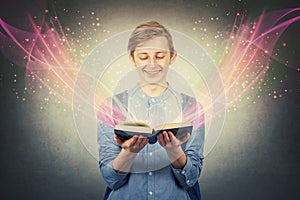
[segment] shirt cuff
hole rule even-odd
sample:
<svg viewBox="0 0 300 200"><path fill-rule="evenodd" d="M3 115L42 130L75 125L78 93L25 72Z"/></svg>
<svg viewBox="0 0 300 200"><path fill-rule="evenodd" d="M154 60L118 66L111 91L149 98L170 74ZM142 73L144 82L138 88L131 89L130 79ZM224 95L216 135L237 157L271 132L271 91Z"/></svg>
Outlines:
<svg viewBox="0 0 300 200"><path fill-rule="evenodd" d="M125 178L128 174L129 173L120 173L114 170L112 166L112 161L110 162L106 165L102 166L101 171L102 169L102 174L105 176L106 180L113 181L121 180Z"/></svg>
<svg viewBox="0 0 300 200"><path fill-rule="evenodd" d="M194 179L196 178L197 180L197 176L194 175L197 174L193 169L193 165L189 158L187 156L187 161L183 169L178 169L174 168L171 164L171 167L176 178L183 187L189 187L193 186L193 185L195 181Z"/></svg>

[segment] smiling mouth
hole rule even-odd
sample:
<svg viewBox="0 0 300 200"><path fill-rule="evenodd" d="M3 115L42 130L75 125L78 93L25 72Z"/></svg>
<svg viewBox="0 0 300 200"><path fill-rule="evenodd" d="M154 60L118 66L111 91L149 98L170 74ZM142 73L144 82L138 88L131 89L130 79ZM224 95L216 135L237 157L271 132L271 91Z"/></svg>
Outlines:
<svg viewBox="0 0 300 200"><path fill-rule="evenodd" d="M159 73L163 71L161 70L143 70L143 72L151 76L157 75Z"/></svg>

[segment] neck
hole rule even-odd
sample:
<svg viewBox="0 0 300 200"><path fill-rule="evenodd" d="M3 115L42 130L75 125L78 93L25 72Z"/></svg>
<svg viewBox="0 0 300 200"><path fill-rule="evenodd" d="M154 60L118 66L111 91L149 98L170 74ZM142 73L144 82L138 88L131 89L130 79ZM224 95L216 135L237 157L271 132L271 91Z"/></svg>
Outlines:
<svg viewBox="0 0 300 200"><path fill-rule="evenodd" d="M152 97L156 97L161 95L167 88L168 87L168 83L166 81L165 83L161 83L157 84L158 83L152 84L140 84L140 87L143 91L144 92L149 96Z"/></svg>

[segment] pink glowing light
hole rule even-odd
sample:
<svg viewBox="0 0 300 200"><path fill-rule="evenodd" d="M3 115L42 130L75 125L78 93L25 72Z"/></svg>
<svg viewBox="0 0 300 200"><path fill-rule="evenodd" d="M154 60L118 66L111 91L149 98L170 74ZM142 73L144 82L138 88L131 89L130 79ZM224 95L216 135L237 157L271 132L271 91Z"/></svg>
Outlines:
<svg viewBox="0 0 300 200"><path fill-rule="evenodd" d="M74 93L74 87L81 64L81 61L75 53L77 47L70 43L70 37L64 31L64 29L57 16L51 19L49 24L45 23L40 26L34 23L33 18L29 19L34 32L27 32L11 26L0 19L0 25L3 29L4 33L0 32L0 38L1 52L10 60L14 63L26 69L26 81L29 87L34 90L36 86L32 82L36 82L48 90L50 94L54 95L68 105L72 105L72 100ZM300 20L300 16L293 17L284 21L283 19L291 14L300 10L300 8L293 8L266 13L265 11L257 21L252 22L244 19L244 17L241 13L237 13L231 32L227 40L223 41L222 49L224 53L218 62L219 69L223 80L227 99L228 99L226 107L229 108L233 105L250 91L252 87L259 83L270 68L270 59L281 61L284 59L273 54L274 47L279 38L288 27L293 23ZM82 86L80 98L84 99L85 90ZM299 65L290 64L290 68L299 69ZM85 113L84 109L80 110L87 116L92 115L89 113ZM96 106L95 110L101 110L101 107ZM82 83L82 85L88 87L88 83ZM203 108L204 111L210 108ZM106 107L102 112L106 112Z"/></svg>
<svg viewBox="0 0 300 200"><path fill-rule="evenodd" d="M252 88L255 84L259 83L270 68L270 63L272 59L283 63L281 58L272 53L278 40L285 30L293 23L300 20L300 16L297 16L282 22L279 22L286 16L300 10L300 8L295 8L266 13L264 12L256 22L250 22L240 23L237 32L233 29L225 45L225 49L227 49L218 64L220 68L228 101L227 107L229 108L233 105ZM296 69L297 64L288 66L293 69ZM235 20L235 25L238 25L237 20L238 14ZM299 60L294 61L299 64Z"/></svg>

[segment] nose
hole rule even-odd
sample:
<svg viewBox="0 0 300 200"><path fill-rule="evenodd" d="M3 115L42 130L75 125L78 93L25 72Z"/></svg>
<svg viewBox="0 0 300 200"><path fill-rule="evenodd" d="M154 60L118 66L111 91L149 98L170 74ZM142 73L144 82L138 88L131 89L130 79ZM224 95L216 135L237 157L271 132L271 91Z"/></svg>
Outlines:
<svg viewBox="0 0 300 200"><path fill-rule="evenodd" d="M149 56L149 64L154 64L152 65L157 64L157 61L155 56Z"/></svg>

